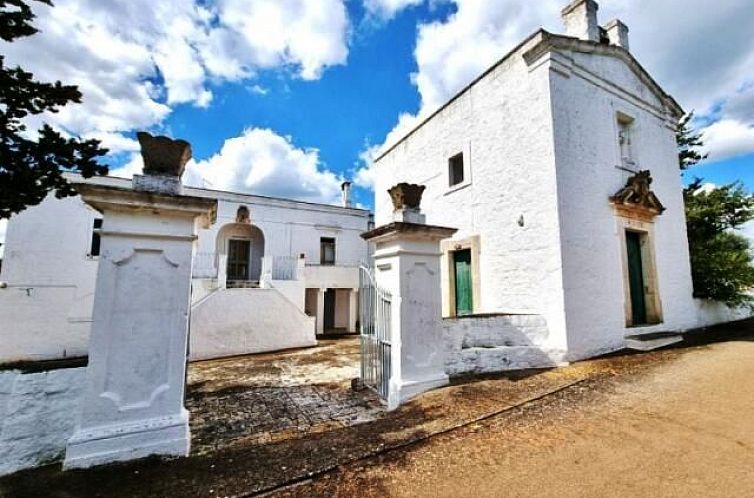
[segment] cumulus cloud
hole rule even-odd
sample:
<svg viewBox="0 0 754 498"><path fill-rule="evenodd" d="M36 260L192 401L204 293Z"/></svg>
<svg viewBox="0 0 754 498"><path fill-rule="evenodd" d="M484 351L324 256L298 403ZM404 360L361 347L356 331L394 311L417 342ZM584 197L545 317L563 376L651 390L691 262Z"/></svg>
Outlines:
<svg viewBox="0 0 754 498"><path fill-rule="evenodd" d="M185 185L196 187L292 199L329 204L339 204L341 197L340 183L344 180L341 176L327 169L320 159L318 150L314 148L300 148L294 145L291 137L280 135L269 129L251 128L246 130L239 136L225 140L219 152L204 160L191 159L187 164L183 179ZM144 161L139 153L133 153L124 165L110 172L111 176L130 178L135 174L142 174Z"/></svg>
<svg viewBox="0 0 754 498"><path fill-rule="evenodd" d="M269 129L252 128L244 131L242 135L226 140L219 152L205 160L189 162L184 180L186 184L217 189L331 204L337 204L340 199L340 185L342 178L326 168L322 163L317 149L295 147L290 137L281 136Z"/></svg>
<svg viewBox="0 0 754 498"><path fill-rule="evenodd" d="M702 138L705 145L705 150L709 155L709 160L714 162L745 154L754 153L754 125L747 124L743 122L732 119L722 119L702 129Z"/></svg>
<svg viewBox="0 0 754 498"><path fill-rule="evenodd" d="M44 116L46 121L69 134L87 136L102 136L115 153L132 150L132 142L121 135L125 132L158 126L177 104L187 103L202 107L210 106L213 96L207 82L252 78L259 70L283 68L304 79L317 79L325 68L346 62L348 19L343 0L287 0L218 0L214 3L200 0L130 0L126 2L104 2L100 0L57 0L53 8L40 3L33 6L38 17L33 23L41 30L36 35L0 45L9 64L19 64L43 80L58 80L79 86L84 96L82 105L67 106L58 113Z"/></svg>
<svg viewBox="0 0 754 498"><path fill-rule="evenodd" d="M382 20L387 20L391 19L400 11L408 7L415 6L420 4L425 0L364 0L364 5L365 9L369 15Z"/></svg>
<svg viewBox="0 0 754 498"><path fill-rule="evenodd" d="M374 185L376 172L374 165L374 160L377 156L380 150L381 146L377 145L367 145L365 149L359 154L359 166L353 176L353 182L358 186L368 189L372 189Z"/></svg>

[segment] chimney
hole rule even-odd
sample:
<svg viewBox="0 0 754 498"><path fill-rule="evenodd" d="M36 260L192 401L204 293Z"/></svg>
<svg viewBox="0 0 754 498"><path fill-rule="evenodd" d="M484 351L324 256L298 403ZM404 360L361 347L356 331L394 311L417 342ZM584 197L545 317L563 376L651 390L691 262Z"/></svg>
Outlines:
<svg viewBox="0 0 754 498"><path fill-rule="evenodd" d="M341 183L342 197L342 206L348 208L352 207L351 198L351 181L345 181Z"/></svg>
<svg viewBox="0 0 754 498"><path fill-rule="evenodd" d="M599 42L601 38L600 33L600 27L597 20L598 3L594 0L574 0L560 12L566 31L566 35L588 41Z"/></svg>
<svg viewBox="0 0 754 498"><path fill-rule="evenodd" d="M605 25L604 28L610 44L621 47L628 51L629 49L629 40L628 35L629 29L623 22L618 19L614 19Z"/></svg>

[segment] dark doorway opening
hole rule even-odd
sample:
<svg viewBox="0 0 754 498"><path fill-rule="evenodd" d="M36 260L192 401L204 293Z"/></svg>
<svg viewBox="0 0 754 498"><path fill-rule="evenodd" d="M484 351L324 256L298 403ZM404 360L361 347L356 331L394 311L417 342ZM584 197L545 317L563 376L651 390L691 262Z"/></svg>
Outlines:
<svg viewBox="0 0 754 498"><path fill-rule="evenodd" d="M245 281L249 280L250 240L229 239L228 244L227 273L227 279L229 282L236 281Z"/></svg>
<svg viewBox="0 0 754 498"><path fill-rule="evenodd" d="M334 289L326 289L324 293L323 328L325 332L334 328L335 328L335 312L336 294Z"/></svg>

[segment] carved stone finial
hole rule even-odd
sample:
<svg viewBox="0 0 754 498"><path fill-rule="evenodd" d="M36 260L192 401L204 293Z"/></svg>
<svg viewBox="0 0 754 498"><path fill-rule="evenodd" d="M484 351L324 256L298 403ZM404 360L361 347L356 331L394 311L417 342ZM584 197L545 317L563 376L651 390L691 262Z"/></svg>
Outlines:
<svg viewBox="0 0 754 498"><path fill-rule="evenodd" d="M612 203L623 207L645 210L657 214L661 214L665 208L650 188L652 180L649 170L643 170L635 174L628 179L625 187L621 189L614 195L609 198Z"/></svg>
<svg viewBox="0 0 754 498"><path fill-rule="evenodd" d="M418 210L420 206L422 195L426 187L423 185L411 184L403 182L396 185L389 189L388 192L391 197L394 208L397 211L403 209L411 209Z"/></svg>
<svg viewBox="0 0 754 498"><path fill-rule="evenodd" d="M137 138L141 147L141 152L144 163L144 175L157 175L181 177L184 171L186 164L191 157L192 153L190 144L184 140L174 140L164 136L154 136L145 132L137 132Z"/></svg>

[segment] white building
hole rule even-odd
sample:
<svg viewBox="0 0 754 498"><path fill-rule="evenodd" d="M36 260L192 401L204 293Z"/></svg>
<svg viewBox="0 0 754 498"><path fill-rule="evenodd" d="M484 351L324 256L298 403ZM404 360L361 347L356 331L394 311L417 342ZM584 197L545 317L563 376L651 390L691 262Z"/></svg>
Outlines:
<svg viewBox="0 0 754 498"><path fill-rule="evenodd" d="M426 185L421 208L430 224L460 229L443 244L443 314L451 352L449 372L501 369L499 365L538 366L575 360L622 348L638 335L658 340L645 334L682 330L728 318L725 307L693 300L681 184L675 138L675 126L682 113L681 107L660 87L629 52L627 27L617 19L601 27L597 22L597 3L592 0L576 0L562 10L566 36L536 31L404 137L384 150L376 162L375 225L390 223L393 209L387 189L400 182ZM478 315L500 316L499 321Z"/></svg>
<svg viewBox="0 0 754 498"><path fill-rule="evenodd" d="M259 196L184 187L184 194L218 199L217 221L210 229L200 231L193 272L190 358L199 359L315 345L316 336L333 332L355 332L358 313L358 264L368 259L367 245L359 235L370 228L371 213L350 206L350 185L344 184L344 207ZM99 250L97 230L105 230L99 214L77 197L56 200L52 195L42 203L18 214L9 221L0 282L4 282L0 295L0 362L83 356L87 351ZM130 180L108 177L88 180L96 183L130 187Z"/></svg>

